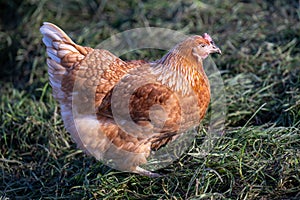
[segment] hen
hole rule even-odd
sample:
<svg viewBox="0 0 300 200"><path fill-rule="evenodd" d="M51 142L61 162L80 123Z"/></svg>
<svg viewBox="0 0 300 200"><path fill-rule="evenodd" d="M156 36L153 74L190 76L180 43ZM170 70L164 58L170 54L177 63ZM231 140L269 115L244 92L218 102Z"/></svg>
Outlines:
<svg viewBox="0 0 300 200"><path fill-rule="evenodd" d="M80 46L76 44L59 28L53 24L45 22L40 29L43 36L43 41L47 48L48 59L47 60L49 76L54 98L59 102L65 127L79 147L87 153L104 162L108 165L119 170L128 171L150 176L157 176L157 174L144 169L140 166L146 163L151 152L159 149L175 139L182 133L198 125L205 114L210 100L210 89L208 79L203 69L202 62L210 53L217 53L221 54L221 50L215 45L211 37L206 33L202 36L197 35L189 37L178 44L159 60L152 62L140 61L124 61L106 50Z"/></svg>

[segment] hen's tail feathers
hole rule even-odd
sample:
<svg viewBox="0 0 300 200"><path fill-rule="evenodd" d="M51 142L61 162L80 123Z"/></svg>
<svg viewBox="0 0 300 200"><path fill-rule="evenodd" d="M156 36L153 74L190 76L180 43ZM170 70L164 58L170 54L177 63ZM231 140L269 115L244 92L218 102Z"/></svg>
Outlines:
<svg viewBox="0 0 300 200"><path fill-rule="evenodd" d="M43 37L43 41L47 48L47 53L50 59L57 63L62 65L65 67L70 67L75 63L82 60L88 52L90 48L84 47L81 46L76 44L59 28L53 24L46 22L44 22L42 27L40 29L41 34L42 32Z"/></svg>
<svg viewBox="0 0 300 200"><path fill-rule="evenodd" d="M53 89L53 94L55 98L59 100L65 98L65 94L61 91L62 84L62 80L67 74L67 69L77 64L84 59L87 54L92 48L87 47L83 47L74 43L62 30L53 24L46 22L45 21L43 25L40 29L41 34L42 32L43 38L43 42L47 48L48 59L47 59L49 79L50 79L50 83Z"/></svg>

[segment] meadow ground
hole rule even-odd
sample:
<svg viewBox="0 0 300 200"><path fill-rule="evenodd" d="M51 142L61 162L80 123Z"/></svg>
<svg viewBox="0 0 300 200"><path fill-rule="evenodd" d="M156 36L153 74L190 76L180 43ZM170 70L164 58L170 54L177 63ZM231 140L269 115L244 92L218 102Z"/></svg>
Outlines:
<svg viewBox="0 0 300 200"><path fill-rule="evenodd" d="M104 1L100 2L84 0L53 1L43 0L5 1L1 0L0 37L0 91L1 95L0 108L0 167L0 199L64 199L68 198L81 199L300 199L300 15L299 0L280 1L191 1L165 1L161 0L145 1L136 0L124 1ZM41 42L39 28L44 20L52 22L62 27L77 42L84 45L94 46L116 33L140 27L161 27L181 31L186 34L201 34L205 32L211 33L222 50L224 55L213 57L222 75L226 93L225 106L227 110L224 133L207 156L200 156L202 137L205 132L205 124L189 149L179 160L159 171L167 176L155 179L118 171L109 168L78 150L63 127L59 112L59 107L51 95L51 88L48 83L45 49ZM123 55L124 59L142 59L153 60L163 55L165 51L150 51L146 49Z"/></svg>

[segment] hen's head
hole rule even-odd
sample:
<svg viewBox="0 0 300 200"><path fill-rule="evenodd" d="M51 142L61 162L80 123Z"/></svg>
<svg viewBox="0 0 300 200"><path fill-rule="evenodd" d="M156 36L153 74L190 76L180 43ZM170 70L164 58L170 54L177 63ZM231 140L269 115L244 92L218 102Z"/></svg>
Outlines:
<svg viewBox="0 0 300 200"><path fill-rule="evenodd" d="M183 95L189 93L192 85L196 92L201 86L199 85L201 81L199 82L200 79L206 81L208 86L208 80L203 68L202 60L206 58L209 54L213 53L217 53L221 54L221 50L215 45L211 37L206 33L202 36L197 35L189 37L177 45L166 54L162 59L158 60L154 66L154 73L159 75L158 80L161 80L163 84L167 84L170 88L176 91L182 91Z"/></svg>
<svg viewBox="0 0 300 200"><path fill-rule="evenodd" d="M203 34L205 35L201 36L197 35L189 37L178 45L174 50L182 56L184 56L191 59L196 59L198 60L199 58L204 59L210 54L212 53L216 53L221 54L221 50L217 47L212 39L209 34L205 33Z"/></svg>

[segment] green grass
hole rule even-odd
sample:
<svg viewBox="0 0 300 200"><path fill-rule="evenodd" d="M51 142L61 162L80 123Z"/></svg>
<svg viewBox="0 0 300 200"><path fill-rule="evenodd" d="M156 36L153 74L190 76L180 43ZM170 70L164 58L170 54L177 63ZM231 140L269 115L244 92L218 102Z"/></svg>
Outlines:
<svg viewBox="0 0 300 200"><path fill-rule="evenodd" d="M68 198L83 199L264 199L300 199L300 14L299 1L294 0L284 1L201 1L144 1L134 0L121 2L117 1L48 1L0 1L0 6L6 8L1 12L0 31L0 91L1 95L0 106L0 167L0 198L19 199L64 199ZM52 97L47 74L45 49L41 42L39 28L43 21L50 21L62 27L77 42L85 45L94 46L116 33L134 28L149 26L168 28L182 31L187 34L211 33L224 54L213 58L222 74L226 92L226 107L228 111L226 117L224 136L219 139L208 156L201 156L203 131L196 137L191 147L179 160L157 172L168 175L155 179L117 171L109 168L78 150L63 126L58 105ZM164 51L143 51L123 55L123 59L151 59L160 57Z"/></svg>

